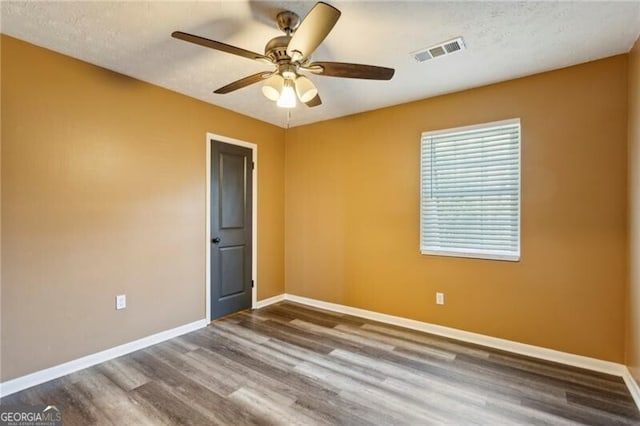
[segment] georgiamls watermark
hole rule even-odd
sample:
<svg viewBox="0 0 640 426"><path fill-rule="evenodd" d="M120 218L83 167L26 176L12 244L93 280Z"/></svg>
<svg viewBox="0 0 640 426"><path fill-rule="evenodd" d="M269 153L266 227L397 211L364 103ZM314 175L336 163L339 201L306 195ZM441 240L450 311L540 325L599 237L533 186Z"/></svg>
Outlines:
<svg viewBox="0 0 640 426"><path fill-rule="evenodd" d="M62 426L62 409L55 405L36 405L16 404L14 405L0 405L0 426Z"/></svg>

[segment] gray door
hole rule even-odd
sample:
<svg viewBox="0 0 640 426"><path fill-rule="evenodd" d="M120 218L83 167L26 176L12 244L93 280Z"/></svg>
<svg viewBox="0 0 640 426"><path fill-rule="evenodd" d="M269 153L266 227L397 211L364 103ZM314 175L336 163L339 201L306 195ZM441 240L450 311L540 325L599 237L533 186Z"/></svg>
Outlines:
<svg viewBox="0 0 640 426"><path fill-rule="evenodd" d="M251 308L252 294L252 186L253 161L251 149L211 140L211 252L211 320L242 310Z"/></svg>

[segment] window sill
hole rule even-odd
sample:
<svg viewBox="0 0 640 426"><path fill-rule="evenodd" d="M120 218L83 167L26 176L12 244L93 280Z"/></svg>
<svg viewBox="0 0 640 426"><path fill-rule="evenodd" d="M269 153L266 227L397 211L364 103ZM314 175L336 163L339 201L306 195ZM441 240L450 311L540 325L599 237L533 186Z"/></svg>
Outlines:
<svg viewBox="0 0 640 426"><path fill-rule="evenodd" d="M471 258L477 259L488 260L507 261L516 262L520 261L520 255L503 254L493 253L471 252L443 251L445 250L426 250L422 249L420 254L427 255L444 256L448 257Z"/></svg>

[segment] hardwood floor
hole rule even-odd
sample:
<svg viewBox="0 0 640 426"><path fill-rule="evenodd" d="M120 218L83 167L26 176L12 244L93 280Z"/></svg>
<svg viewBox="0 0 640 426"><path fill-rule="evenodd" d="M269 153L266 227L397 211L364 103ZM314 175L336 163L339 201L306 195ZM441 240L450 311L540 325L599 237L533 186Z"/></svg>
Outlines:
<svg viewBox="0 0 640 426"><path fill-rule="evenodd" d="M239 313L215 322L206 328L6 397L0 403L54 404L63 407L64 425L223 424L311 424L514 425L640 425L640 415L621 378L542 361L352 317L283 302L257 311Z"/></svg>

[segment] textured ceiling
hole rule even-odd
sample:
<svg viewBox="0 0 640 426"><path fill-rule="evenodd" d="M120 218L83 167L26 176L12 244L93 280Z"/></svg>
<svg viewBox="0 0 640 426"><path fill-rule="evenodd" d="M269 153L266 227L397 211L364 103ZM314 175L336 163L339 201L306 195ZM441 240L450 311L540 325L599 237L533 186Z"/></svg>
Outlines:
<svg viewBox="0 0 640 426"><path fill-rule="evenodd" d="M328 1L343 12L340 20L312 57L316 60L363 63L396 68L392 81L371 81L312 76L324 103L315 109L301 105L290 111L281 109L262 95L258 84L224 95L212 94L214 89L270 66L170 38L172 30L185 31L262 53L267 40L281 34L273 20L280 10L291 10L304 16L316 2L299 1L100 2L18 2L2 1L0 29L4 33L79 59L284 127L309 123L493 83L627 52L640 33L640 1L572 2L496 2ZM458 36L463 36L468 50L418 64L408 53Z"/></svg>

